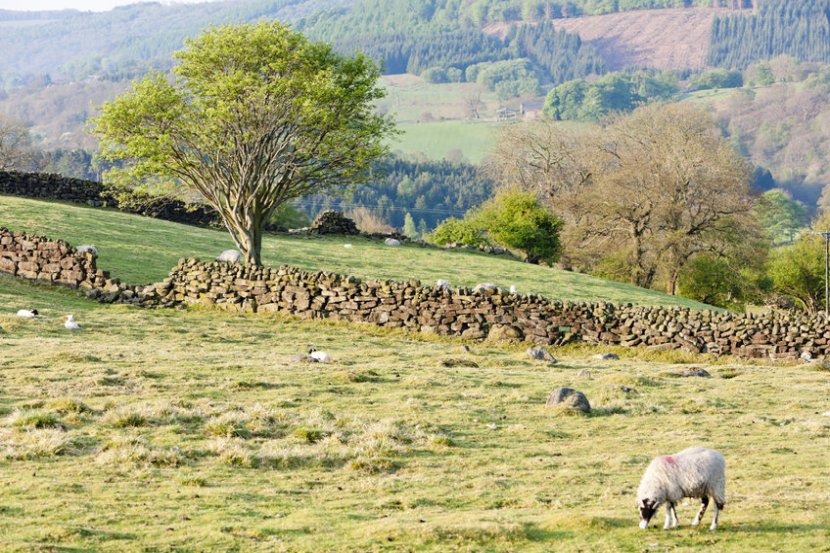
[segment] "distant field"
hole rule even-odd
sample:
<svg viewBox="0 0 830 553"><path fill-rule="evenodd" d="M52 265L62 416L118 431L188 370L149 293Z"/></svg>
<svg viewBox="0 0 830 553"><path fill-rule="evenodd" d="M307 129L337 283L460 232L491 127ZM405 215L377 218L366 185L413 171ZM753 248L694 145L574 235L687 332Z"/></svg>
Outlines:
<svg viewBox="0 0 830 553"><path fill-rule="evenodd" d="M527 553L674 552L822 552L830 542L829 463L828 373L811 366L762 366L724 360L715 365L694 356L618 349L619 362L592 360L596 348L559 350L557 366L530 361L521 347L474 344L467 354L456 340L424 340L365 327L201 310L148 310L96 304L72 292L0 279L0 437L0 549L5 552L386 552ZM692 501L678 506L679 530L638 529L634 493L649 459L693 445L714 446L727 457L727 504L716 533L701 528L689 526L697 507ZM585 391L594 409L591 416L568 415L543 407L548 393L563 385ZM329 352L335 361L328 365L293 363L289 359L312 345ZM676 378L680 361L707 367L713 378ZM20 307L39 307L45 318L23 322L10 314ZM69 311L87 328L80 334L68 334L59 324ZM445 368L440 361L457 358L478 366Z"/></svg>
<svg viewBox="0 0 830 553"><path fill-rule="evenodd" d="M427 284L439 279L449 279L454 286L472 286L481 282L492 282L508 287L514 283L522 293L538 293L553 298L658 305L682 305L698 308L706 307L699 303L624 284L473 252L447 251L413 245L390 249L378 241L341 237L323 239L283 236L267 236L263 245L264 262L270 265L290 264L312 270L326 270L363 277L398 279L420 278ZM0 196L0 226L66 240L75 245L94 244L99 248L99 266L128 283L146 283L163 279L180 257L212 258L233 245L227 233L125 214L116 211ZM342 246L347 242L355 245L351 250Z"/></svg>
<svg viewBox="0 0 830 553"><path fill-rule="evenodd" d="M399 151L408 154L422 154L431 159L455 158L459 153L468 161L474 163L480 163L488 154L496 144L499 130L504 123L460 121L443 121L437 122L399 125L399 130L403 132L392 145L393 151Z"/></svg>
<svg viewBox="0 0 830 553"><path fill-rule="evenodd" d="M474 83L453 83L435 84L429 83L414 75L405 74L384 76L382 82L387 92L386 97L377 104L394 116L399 123L425 122L431 119L464 119L469 117L464 98L479 93L484 104L480 112L494 116L499 104L495 94L485 90Z"/></svg>

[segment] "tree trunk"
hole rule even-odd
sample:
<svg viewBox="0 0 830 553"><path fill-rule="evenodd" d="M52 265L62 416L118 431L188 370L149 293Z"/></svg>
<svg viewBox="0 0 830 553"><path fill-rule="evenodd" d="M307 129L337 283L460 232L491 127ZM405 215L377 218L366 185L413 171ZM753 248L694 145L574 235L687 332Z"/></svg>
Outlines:
<svg viewBox="0 0 830 553"><path fill-rule="evenodd" d="M245 232L245 242L242 251L245 257L245 263L260 266L262 265L261 254L263 229L261 224L256 222Z"/></svg>

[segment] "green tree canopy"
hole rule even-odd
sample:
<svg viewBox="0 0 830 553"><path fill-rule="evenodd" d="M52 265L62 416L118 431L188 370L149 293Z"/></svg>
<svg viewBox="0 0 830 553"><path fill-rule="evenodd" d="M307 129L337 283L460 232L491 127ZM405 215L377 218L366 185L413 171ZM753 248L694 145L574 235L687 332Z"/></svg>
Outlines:
<svg viewBox="0 0 830 553"><path fill-rule="evenodd" d="M363 180L371 163L386 152L383 138L393 130L389 120L373 113L373 102L384 95L377 83L380 69L362 54L350 57L337 54L330 45L311 41L279 23L262 21L256 24L230 25L211 29L186 42L186 48L174 55L178 61L171 78L161 73L150 74L112 102L106 103L94 124L104 158L124 163L124 168L110 171L105 178L115 182L140 182L148 178L169 178L187 190L194 191L217 210L247 262L259 264L263 225L282 204L294 198L342 184Z"/></svg>

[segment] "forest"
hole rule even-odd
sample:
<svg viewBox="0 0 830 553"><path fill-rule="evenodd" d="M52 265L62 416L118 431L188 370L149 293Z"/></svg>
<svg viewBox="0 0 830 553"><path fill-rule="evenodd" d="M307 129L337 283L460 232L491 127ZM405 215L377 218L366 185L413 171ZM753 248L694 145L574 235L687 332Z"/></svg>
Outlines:
<svg viewBox="0 0 830 553"><path fill-rule="evenodd" d="M714 19L708 61L711 65L742 69L755 62L781 55L788 55L803 61L830 62L830 0L766 0L760 3L756 13L752 15L724 15Z"/></svg>

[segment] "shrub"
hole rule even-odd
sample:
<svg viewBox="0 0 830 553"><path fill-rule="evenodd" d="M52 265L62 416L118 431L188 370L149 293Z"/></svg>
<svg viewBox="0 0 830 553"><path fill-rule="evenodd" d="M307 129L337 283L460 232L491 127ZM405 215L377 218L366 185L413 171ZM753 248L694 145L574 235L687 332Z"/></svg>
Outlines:
<svg viewBox="0 0 830 553"><path fill-rule="evenodd" d="M440 224L436 228L430 235L430 240L435 244L441 246L454 243L464 245L476 247L488 243L483 235L481 229L469 220L462 220L454 218L450 218L445 220Z"/></svg>
<svg viewBox="0 0 830 553"><path fill-rule="evenodd" d="M480 211L472 216L479 228L484 228L494 240L510 248L514 248L524 252L528 262L535 263L543 262L551 264L559 259L562 249L559 235L563 224L562 220L552 214L544 208L533 193L508 191L501 193L483 205Z"/></svg>

